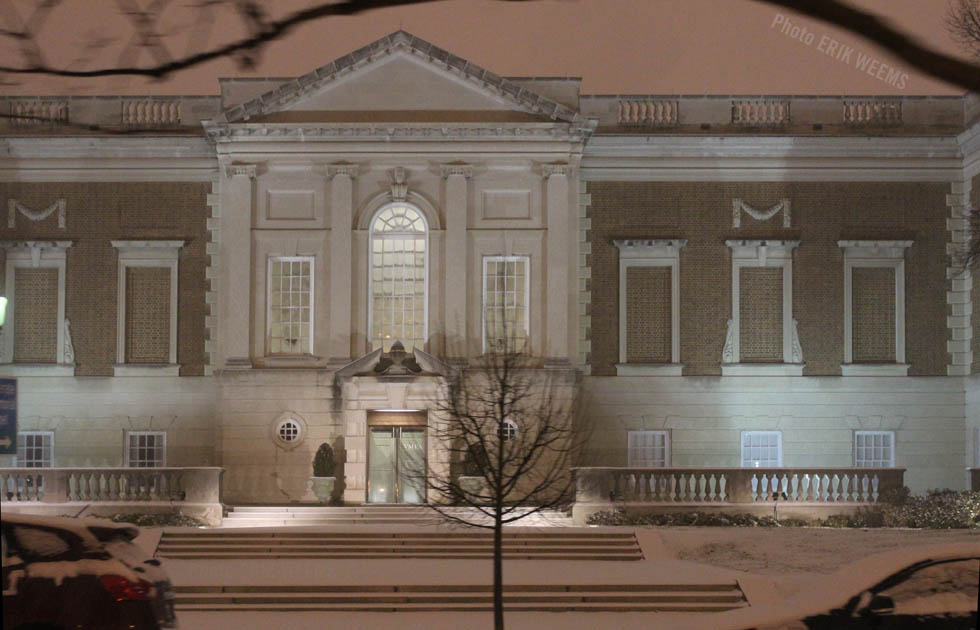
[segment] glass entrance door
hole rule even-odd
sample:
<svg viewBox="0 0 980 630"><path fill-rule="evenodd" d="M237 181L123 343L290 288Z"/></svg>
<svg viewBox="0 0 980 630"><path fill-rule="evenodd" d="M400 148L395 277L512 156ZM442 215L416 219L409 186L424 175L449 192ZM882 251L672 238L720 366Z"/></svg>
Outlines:
<svg viewBox="0 0 980 630"><path fill-rule="evenodd" d="M368 503L423 503L425 499L425 426L372 426L369 432Z"/></svg>

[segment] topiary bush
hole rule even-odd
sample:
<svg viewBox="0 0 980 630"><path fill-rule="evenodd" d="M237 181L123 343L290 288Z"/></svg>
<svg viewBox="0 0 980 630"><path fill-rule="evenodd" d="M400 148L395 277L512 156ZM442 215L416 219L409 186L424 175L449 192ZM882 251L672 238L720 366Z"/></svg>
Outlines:
<svg viewBox="0 0 980 630"><path fill-rule="evenodd" d="M334 477L336 465L332 448L326 443L322 443L316 452L313 461L313 477Z"/></svg>

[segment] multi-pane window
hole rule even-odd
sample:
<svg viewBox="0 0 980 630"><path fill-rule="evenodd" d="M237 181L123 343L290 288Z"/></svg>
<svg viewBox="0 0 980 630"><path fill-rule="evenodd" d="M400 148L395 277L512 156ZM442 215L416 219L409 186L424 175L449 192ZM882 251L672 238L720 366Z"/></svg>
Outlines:
<svg viewBox="0 0 980 630"><path fill-rule="evenodd" d="M312 327L314 303L313 286L313 257L274 257L269 259L268 288L268 354L313 354L313 340Z"/></svg>
<svg viewBox="0 0 980 630"><path fill-rule="evenodd" d="M13 353L13 362L36 363L53 363L57 361L59 318L58 301L59 269L51 267L16 267L14 271L15 283Z"/></svg>
<svg viewBox="0 0 980 630"><path fill-rule="evenodd" d="M127 266L125 270L126 276L124 349L125 364L169 364L170 332L170 290L171 270L166 267Z"/></svg>
<svg viewBox="0 0 980 630"><path fill-rule="evenodd" d="M890 431L855 431L855 467L894 467L894 433Z"/></svg>
<svg viewBox="0 0 980 630"><path fill-rule="evenodd" d="M635 468L666 467L669 463L669 435L667 431L660 431L647 430L643 431L628 431L628 467Z"/></svg>
<svg viewBox="0 0 980 630"><path fill-rule="evenodd" d="M483 296L484 352L495 351L523 351L528 337L529 307L529 258L521 256L495 256L483 258Z"/></svg>
<svg viewBox="0 0 980 630"><path fill-rule="evenodd" d="M781 431L743 431L741 437L741 467L782 467Z"/></svg>
<svg viewBox="0 0 980 630"><path fill-rule="evenodd" d="M18 467L34 468L43 467L51 467L53 463L53 449L54 437L53 432L45 431L22 431L17 433L17 450L16 463Z"/></svg>
<svg viewBox="0 0 980 630"><path fill-rule="evenodd" d="M421 214L415 207L400 203L385 207L377 215L371 225L371 271L369 313L372 349L383 348L386 352L395 341L400 341L409 353L415 346L422 347L426 336L427 306L427 226Z"/></svg>
<svg viewBox="0 0 980 630"><path fill-rule="evenodd" d="M161 467L166 465L166 432L159 432L137 431L127 433L126 464L130 467Z"/></svg>

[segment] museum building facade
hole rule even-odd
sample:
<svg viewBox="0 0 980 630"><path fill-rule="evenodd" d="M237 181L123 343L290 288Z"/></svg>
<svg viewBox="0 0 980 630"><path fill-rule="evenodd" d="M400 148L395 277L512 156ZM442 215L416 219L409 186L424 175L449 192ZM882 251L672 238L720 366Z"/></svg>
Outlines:
<svg viewBox="0 0 980 630"><path fill-rule="evenodd" d="M583 95L577 78L503 78L400 30L298 78L222 78L217 97L3 97L0 173L2 292L10 301L0 343L0 375L18 378L18 456L0 459L10 466L222 466L224 499L231 503L309 502L312 454L326 441L341 455L342 494L346 502L421 503L427 497L398 476L398 453L421 451L433 462L441 457L430 427L441 378L467 367L505 337L526 343L541 373L571 387L592 430L587 463L621 467L900 467L911 489L967 487L967 468L980 464L980 354L972 311L974 277L956 257L968 237L967 212L980 203L980 100L976 97ZM412 359L413 370L390 370L401 347Z"/></svg>

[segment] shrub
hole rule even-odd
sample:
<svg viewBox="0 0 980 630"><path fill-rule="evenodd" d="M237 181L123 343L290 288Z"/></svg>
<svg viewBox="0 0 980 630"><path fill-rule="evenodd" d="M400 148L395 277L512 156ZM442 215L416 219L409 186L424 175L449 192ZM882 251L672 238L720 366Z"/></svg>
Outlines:
<svg viewBox="0 0 980 630"><path fill-rule="evenodd" d="M804 525L807 523L799 519L785 519L779 522L769 515L761 517L743 513L728 514L720 513L708 513L697 511L653 514L645 513L630 513L621 510L614 512L599 512L589 516L588 525L634 526L642 525L659 526L708 526L763 527L798 526Z"/></svg>
<svg viewBox="0 0 980 630"><path fill-rule="evenodd" d="M114 514L108 517L112 521L118 523L129 523L141 527L200 527L206 525L203 521L176 511L153 513L124 513Z"/></svg>
<svg viewBox="0 0 980 630"><path fill-rule="evenodd" d="M335 461L333 451L329 444L323 442L316 452L313 462L313 477L333 477L335 470Z"/></svg>

